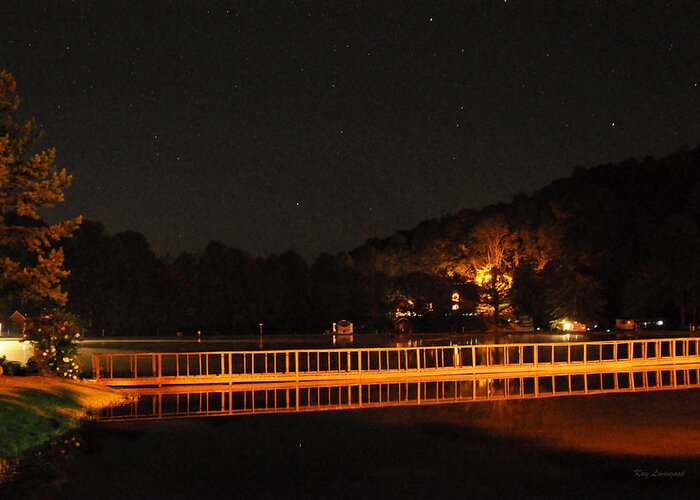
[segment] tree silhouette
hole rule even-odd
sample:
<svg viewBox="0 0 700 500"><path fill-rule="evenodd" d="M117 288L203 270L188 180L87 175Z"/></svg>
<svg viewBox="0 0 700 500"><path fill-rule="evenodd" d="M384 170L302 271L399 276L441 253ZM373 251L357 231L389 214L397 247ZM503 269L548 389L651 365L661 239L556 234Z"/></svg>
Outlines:
<svg viewBox="0 0 700 500"><path fill-rule="evenodd" d="M685 329L689 311L693 321L696 321L696 310L700 292L700 237L697 224L687 216L678 214L668 218L659 228L652 243L649 256L632 283L632 288L627 290L627 309L637 312L641 309L659 314L670 307L678 316L679 326Z"/></svg>
<svg viewBox="0 0 700 500"><path fill-rule="evenodd" d="M64 191L69 187L72 178L65 169L60 169L54 165L56 154L54 148L36 152L32 149L41 135L33 118L19 122L12 116L18 110L20 101L16 93L16 81L8 71L0 71L0 296L6 308L20 307L33 309L45 305L64 305L68 297L62 288L61 281L69 273L63 268L64 258L62 249L57 247L59 240L69 237L81 223L81 217L48 225L42 222L39 212L64 200Z"/></svg>

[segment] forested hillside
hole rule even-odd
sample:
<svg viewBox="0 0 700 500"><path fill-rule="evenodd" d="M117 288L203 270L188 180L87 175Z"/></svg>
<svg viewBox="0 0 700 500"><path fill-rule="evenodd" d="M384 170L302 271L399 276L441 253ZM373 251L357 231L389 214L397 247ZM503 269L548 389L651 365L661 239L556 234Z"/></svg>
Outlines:
<svg viewBox="0 0 700 500"><path fill-rule="evenodd" d="M489 327L509 320L547 329L553 322L566 320L606 326L619 317L662 317L678 328L695 321L700 285L700 147L659 159L629 160L618 164L576 169L570 177L557 180L532 195L516 195L512 201L422 222L414 228L383 239L369 239L363 246L337 255L322 254L310 265L293 251L261 258L213 241L199 255L155 256L143 235L129 231L110 236L99 223L86 221L74 237L64 243L67 265L72 272L68 280L69 308L83 318L93 335L146 335L201 332L208 334L243 334L256 332L260 321L268 332L321 332L340 318L352 319L362 331L389 330L396 316L411 316L415 330L430 331Z"/></svg>

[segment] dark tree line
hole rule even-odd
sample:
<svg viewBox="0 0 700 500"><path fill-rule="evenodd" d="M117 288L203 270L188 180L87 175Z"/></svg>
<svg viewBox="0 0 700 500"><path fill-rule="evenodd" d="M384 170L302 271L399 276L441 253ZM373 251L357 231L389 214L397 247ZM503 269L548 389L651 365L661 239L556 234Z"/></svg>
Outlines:
<svg viewBox="0 0 700 500"><path fill-rule="evenodd" d="M92 335L169 335L179 332L190 335L200 331L206 335L240 335L257 333L260 321L267 333L296 333L321 332L331 327L332 322L350 317L361 331L387 330L391 323L386 311L389 305L388 292L396 281L383 274L361 268L348 253L338 255L322 254L310 265L298 254L292 251L257 259L239 249L229 247L219 242L210 242L200 255L184 253L174 258L157 258L142 235L131 231L109 235L101 224L86 220L80 230L64 244L67 264L71 272L66 282L70 309L81 317ZM422 279L431 286L446 280L425 275Z"/></svg>
<svg viewBox="0 0 700 500"><path fill-rule="evenodd" d="M696 321L700 291L700 148L657 159L633 160L587 169L577 167L572 176L554 182L532 195L516 195L512 201L422 222L411 231L400 231L387 239L372 239L359 248L336 255L321 254L310 265L295 251L261 258L213 241L198 255L185 253L173 258L155 256L143 235L129 231L110 236L100 224L87 221L65 245L66 265L72 272L66 283L70 309L82 317L93 335L171 335L175 332L236 335L256 333L261 321L268 333L321 332L341 318L351 319L361 331L388 330L397 314L410 316L419 330L447 330L474 326L464 314L478 314L490 325L502 325L505 320L525 320L533 326L548 328L552 321L565 318L590 324L608 325L619 317L663 317L680 327ZM459 292L458 311L453 310L453 292Z"/></svg>

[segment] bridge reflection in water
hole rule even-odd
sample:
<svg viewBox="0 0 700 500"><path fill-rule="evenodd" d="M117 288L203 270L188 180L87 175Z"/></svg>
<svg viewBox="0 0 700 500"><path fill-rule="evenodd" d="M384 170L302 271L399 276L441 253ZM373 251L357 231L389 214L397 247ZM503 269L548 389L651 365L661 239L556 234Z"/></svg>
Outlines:
<svg viewBox="0 0 700 500"><path fill-rule="evenodd" d="M700 388L700 364L674 367L632 369L628 371L530 374L492 377L484 376L464 376L448 378L423 378L419 379L348 382L251 383L247 384L178 387L130 389L131 402L125 405L103 409L96 417L100 421L146 420L273 413L285 413L359 409L385 407L448 404L539 398L686 389Z"/></svg>

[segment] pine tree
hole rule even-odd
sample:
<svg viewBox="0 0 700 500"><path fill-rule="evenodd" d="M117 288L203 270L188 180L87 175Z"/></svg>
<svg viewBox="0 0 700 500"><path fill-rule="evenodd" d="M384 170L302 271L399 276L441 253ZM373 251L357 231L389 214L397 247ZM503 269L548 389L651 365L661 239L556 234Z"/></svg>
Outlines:
<svg viewBox="0 0 700 500"><path fill-rule="evenodd" d="M14 308L31 309L43 306L61 306L65 304L67 296L61 285L61 280L69 274L63 267L64 255L58 244L61 239L69 237L81 223L80 217L50 225L42 221L41 214L44 210L52 208L55 203L64 201L64 191L70 186L72 178L66 171L55 166L56 153L54 149L36 151L35 145L41 134L34 119L17 121L13 115L18 111L20 101L16 93L16 81L8 71L0 71L0 308Z"/></svg>

